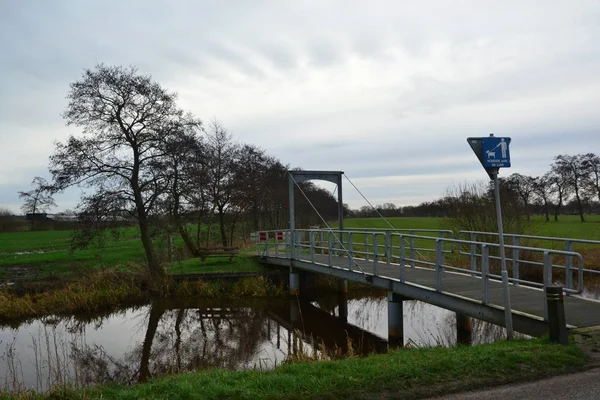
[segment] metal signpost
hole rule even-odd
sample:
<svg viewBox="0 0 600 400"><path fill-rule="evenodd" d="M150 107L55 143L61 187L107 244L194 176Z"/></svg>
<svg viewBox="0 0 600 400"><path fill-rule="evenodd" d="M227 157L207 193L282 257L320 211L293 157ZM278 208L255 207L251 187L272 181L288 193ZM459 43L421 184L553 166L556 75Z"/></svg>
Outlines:
<svg viewBox="0 0 600 400"><path fill-rule="evenodd" d="M504 298L505 321L507 332L507 339L511 340L513 337L512 313L510 301L510 293L504 245L504 239L500 197L499 182L498 178L499 168L510 167L510 160L509 145L512 139L508 137L496 137L491 133L489 137L475 138L468 138L467 141L480 161L490 178L494 181L496 210L499 239L499 247L501 262L501 266Z"/></svg>

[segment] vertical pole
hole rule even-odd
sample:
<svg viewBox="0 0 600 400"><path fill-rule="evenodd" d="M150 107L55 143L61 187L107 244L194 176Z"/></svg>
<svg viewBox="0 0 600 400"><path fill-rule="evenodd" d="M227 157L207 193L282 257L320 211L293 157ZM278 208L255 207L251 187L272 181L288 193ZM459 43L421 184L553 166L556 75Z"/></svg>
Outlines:
<svg viewBox="0 0 600 400"><path fill-rule="evenodd" d="M328 235L328 260L329 266L332 266L332 253L333 241L332 236L333 238L333 233L329 232Z"/></svg>
<svg viewBox="0 0 600 400"><path fill-rule="evenodd" d="M399 253L400 275L400 280L403 284L405 281L405 239L403 235L400 235L400 248Z"/></svg>
<svg viewBox="0 0 600 400"><path fill-rule="evenodd" d="M385 249L386 263L389 264L391 263L391 253L392 255L391 247L392 249L391 242L391 238L390 231L386 231L385 234Z"/></svg>
<svg viewBox="0 0 600 400"><path fill-rule="evenodd" d="M373 235L373 267L374 275L378 277L378 246L377 235L375 232Z"/></svg>
<svg viewBox="0 0 600 400"><path fill-rule="evenodd" d="M481 246L482 262L481 260L482 266L482 300L484 305L489 304L489 280L488 276L489 270L489 248L486 244L482 244Z"/></svg>
<svg viewBox="0 0 600 400"><path fill-rule="evenodd" d="M309 234L310 246L310 250L311 262L314 263L315 263L315 232L312 230L310 230Z"/></svg>
<svg viewBox="0 0 600 400"><path fill-rule="evenodd" d="M499 238L499 246L501 262L502 279L504 292L504 301L505 321L507 332L507 340L513 340L513 332L512 313L510 299L510 293L508 277L508 273L506 267L506 262L504 242L504 238L502 216L500 197L500 192L498 174L498 170L496 170L494 174L495 198L497 219Z"/></svg>
<svg viewBox="0 0 600 400"><path fill-rule="evenodd" d="M352 232L348 232L348 246L347 248L348 252L349 270L352 271L353 269L354 260L353 253L353 243Z"/></svg>
<svg viewBox="0 0 600 400"><path fill-rule="evenodd" d="M436 291L442 291L442 285L443 263L443 243L440 239L436 239L436 244L435 249L436 247L435 264L435 271Z"/></svg>
<svg viewBox="0 0 600 400"><path fill-rule="evenodd" d="M519 249L515 248L514 248L512 252L512 256L513 276L516 280L520 278L519 265ZM512 242L513 246L519 246L519 239L516 235L512 237ZM519 285L519 281L515 281L514 284L515 286Z"/></svg>
<svg viewBox="0 0 600 400"><path fill-rule="evenodd" d="M543 280L544 288L552 286L552 257L548 251L545 251L543 257L544 257L543 262ZM548 304L547 301L544 305L544 320L547 321L549 320L549 315Z"/></svg>
<svg viewBox="0 0 600 400"><path fill-rule="evenodd" d="M476 271L477 267L476 252L475 235L474 233L470 233L471 248L470 253L470 263L471 271L474 272ZM473 277L476 274L472 273Z"/></svg>
<svg viewBox="0 0 600 400"><path fill-rule="evenodd" d="M343 245L344 215L343 199L342 188L342 174L340 173L337 178L338 196L338 225L340 232L340 238ZM352 234L348 233L348 249L349 253L345 255L349 258L350 265L350 269L352 269L351 263L353 262L352 251L352 242L351 235ZM347 293L347 281L343 279L338 279L338 285L339 291L343 293ZM346 307L346 314L347 312L347 305ZM342 244L342 248L344 247ZM347 315L346 318L347 321Z"/></svg>
<svg viewBox="0 0 600 400"><path fill-rule="evenodd" d="M456 313L456 322L457 340L457 344L472 345L472 329L471 318L463 314Z"/></svg>
<svg viewBox="0 0 600 400"><path fill-rule="evenodd" d="M338 176L337 184L338 188L337 195L338 193L338 226L340 230L344 230L343 221L343 211L344 211L343 207L342 186L342 177L340 173Z"/></svg>
<svg viewBox="0 0 600 400"><path fill-rule="evenodd" d="M565 271L565 279L566 287L569 289L573 289L572 275L573 261L573 257L571 256L567 256L566 258ZM571 241L566 241L566 246L565 250L568 251L573 251L573 245ZM577 288L580 290L583 288L579 287Z"/></svg>
<svg viewBox="0 0 600 400"><path fill-rule="evenodd" d="M290 272L289 277L289 295L292 296L296 296L300 294L299 287L300 282L299 281L299 274Z"/></svg>
<svg viewBox="0 0 600 400"><path fill-rule="evenodd" d="M323 255L324 253L324 231L321 230L320 233L320 245L321 249L320 250L320 254Z"/></svg>
<svg viewBox="0 0 600 400"><path fill-rule="evenodd" d="M410 264L413 269L416 265L415 259L416 255L415 244L415 239L416 238L412 237L413 233L412 231L409 231L409 235L411 235L409 243L410 249L410 257L411 259Z"/></svg>
<svg viewBox="0 0 600 400"><path fill-rule="evenodd" d="M403 297L393 292L388 292L388 343L390 348L398 347L402 347L404 343L403 326Z"/></svg>
<svg viewBox="0 0 600 400"><path fill-rule="evenodd" d="M290 252L290 257L292 261L296 256L295 243L295 217L294 194L294 181L293 177L289 171L288 179L289 195L289 210L290 232L290 241L291 245ZM291 263L290 261L290 274L291 272Z"/></svg>

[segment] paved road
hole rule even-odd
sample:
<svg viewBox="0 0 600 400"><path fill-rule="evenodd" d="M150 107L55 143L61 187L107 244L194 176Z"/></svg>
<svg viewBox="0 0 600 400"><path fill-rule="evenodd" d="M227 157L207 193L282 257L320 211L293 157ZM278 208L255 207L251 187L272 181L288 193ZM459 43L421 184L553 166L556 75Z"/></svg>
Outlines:
<svg viewBox="0 0 600 400"><path fill-rule="evenodd" d="M493 399L518 400L534 400L538 399L543 400L595 400L600 399L600 368L595 368L587 371L566 375L559 376L538 381L520 384L503 386L487 390L461 393L435 398L438 400L489 400Z"/></svg>

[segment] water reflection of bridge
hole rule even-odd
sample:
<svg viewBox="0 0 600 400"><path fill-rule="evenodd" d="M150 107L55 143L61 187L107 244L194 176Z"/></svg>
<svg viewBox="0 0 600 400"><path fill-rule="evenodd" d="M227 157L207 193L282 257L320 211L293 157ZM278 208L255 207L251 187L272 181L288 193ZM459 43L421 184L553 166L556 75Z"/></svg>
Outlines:
<svg viewBox="0 0 600 400"><path fill-rule="evenodd" d="M282 340L287 340L289 347L288 352L293 352L295 347L293 343L299 339L316 347L324 346L332 356L336 351L347 355L351 349L353 353L366 354L373 352L385 352L388 347L388 341L368 331L347 322L347 308L348 300L346 296L340 295L334 310L330 312L324 310L313 304L309 299L299 298L292 299L286 303L277 303L266 306L262 312L270 341L272 333L276 335L277 347L280 348ZM227 321L247 319L247 315L240 307L201 307L190 310L191 304L174 304L165 304L165 310L178 310L185 309L194 312L199 320L223 320ZM348 348L351 342L352 349Z"/></svg>
<svg viewBox="0 0 600 400"><path fill-rule="evenodd" d="M323 345L332 356L337 352L343 354L354 353L367 354L373 352L385 352L389 346L387 340L361 328L347 322L347 299L340 295L340 306L337 307L338 315L336 316L310 303L299 298L289 299L289 306L274 307L267 311L268 318L273 320L286 329L289 333L288 341L294 335L299 335L300 339L313 344L317 347Z"/></svg>

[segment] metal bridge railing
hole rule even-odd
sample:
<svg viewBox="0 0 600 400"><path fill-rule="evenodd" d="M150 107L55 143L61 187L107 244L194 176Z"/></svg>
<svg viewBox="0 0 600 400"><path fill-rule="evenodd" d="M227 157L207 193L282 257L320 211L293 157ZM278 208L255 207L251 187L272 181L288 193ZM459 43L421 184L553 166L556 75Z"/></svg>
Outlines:
<svg viewBox="0 0 600 400"><path fill-rule="evenodd" d="M362 270L361 266L371 265L374 276L379 276L379 266L384 264L398 267L398 274L394 276L385 275L406 282L406 268L427 268L435 271L435 280L433 290L444 291L444 272L464 274L481 277L482 304L490 304L490 281L502 281L499 259L499 244L491 242L457 239L445 236L448 231L433 231L437 236L418 235L394 232L390 230L339 230L301 229L294 231L292 244L292 235L289 230L262 231L257 236L257 247L259 255L283 258L289 258L295 253L295 258L324 265L346 268L350 270ZM553 285L557 279L564 282L563 291L568 294L580 294L584 286L584 271L598 273L593 270L584 270L583 257L578 253L573 251L523 246L515 244L509 244L504 246L508 253L517 254L517 258L508 258L512 265L527 264L536 267L540 277L538 281L521 277L518 272L508 279L511 286L524 285L537 288ZM535 255L539 261L519 259L518 255L526 252ZM577 273L576 286L573 281L573 273ZM461 232L465 234L482 234L474 232ZM340 260L340 256L347 258L347 262ZM575 243L577 239L566 239ZM520 237L525 235L507 235ZM463 251L466 247L469 251ZM346 265L340 265L340 261Z"/></svg>
<svg viewBox="0 0 600 400"><path fill-rule="evenodd" d="M574 245L579 244L590 245L600 250L600 241L583 239L540 236L513 234L504 234L505 239L508 239L512 245L512 250L506 258L507 262L511 263L514 278L520 276L520 267L524 265L532 265L543 266L544 260L530 260L522 258L523 254L519 245L524 241L534 241L552 245L557 244L565 251L570 252L574 251ZM467 237L469 241L474 242L476 241L490 243L496 243L489 240L493 239L498 240L498 233L490 232L471 231L463 230L458 233L458 239ZM469 255L472 268L477 263L477 259L481 257L481 253L477 253L475 246L471 246L468 252L460 248L460 254ZM573 267L573 256L566 256L565 269L570 271ZM600 271L583 267L583 272L587 274L600 275ZM566 281L566 287L572 287L571 276L567 274ZM500 257L494 256L490 256L492 260Z"/></svg>
<svg viewBox="0 0 600 400"><path fill-rule="evenodd" d="M348 256L348 268L352 270L357 268L356 260L372 262L373 270L377 275L379 263L398 264L400 269L399 279L404 280L404 270L405 266L436 269L440 274L444 271L467 273L487 279L501 279L501 275L490 272L490 267L500 259L498 252L499 244L490 242L452 238L451 231L439 230L405 230L410 233L420 231L436 234L431 236L400 233L384 229L369 230L364 229L340 230L300 229L294 232L295 244L291 246L291 233L287 230L264 231L257 235L257 248L260 255L287 258L291 257L293 247L298 258L309 258L311 262L316 262L317 255L328 255L328 264L332 266L332 256ZM584 273L592 273L596 274L600 272L583 268L583 258L579 253L566 250L548 249L526 246L519 246L518 242L504 246L513 257L507 257L514 274L508 281L514 285L522 284L540 288L552 282L557 276L553 275L554 271L564 271L564 293L581 293L583 286ZM521 277L518 265L529 265L539 268L542 279L538 281ZM461 231L461 235L478 235L487 234L491 237L493 233ZM527 252L538 255L532 259L523 259L518 256ZM564 239L573 243L595 243L597 242L574 239ZM459 256L468 256L468 268L459 265L465 261ZM521 235L506 235L510 237L525 237L535 239L540 237ZM573 272L577 272L577 285L573 281ZM555 262L559 257L565 260L563 264ZM450 263L445 262L448 255L452 256ZM573 266L575 259L578 267ZM261 233L265 240L260 240Z"/></svg>

